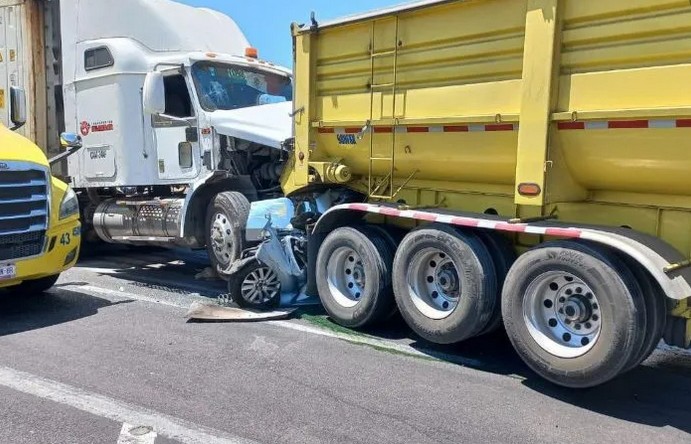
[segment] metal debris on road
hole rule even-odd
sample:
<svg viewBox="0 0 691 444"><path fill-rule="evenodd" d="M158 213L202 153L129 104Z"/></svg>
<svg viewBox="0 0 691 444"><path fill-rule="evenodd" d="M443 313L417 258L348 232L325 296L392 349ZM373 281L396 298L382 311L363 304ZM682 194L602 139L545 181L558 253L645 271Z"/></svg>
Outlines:
<svg viewBox="0 0 691 444"><path fill-rule="evenodd" d="M191 320L215 321L236 322L253 322L284 319L289 317L298 309L296 308L264 312L250 310L232 307L226 307L213 303L207 303L193 302L185 316Z"/></svg>

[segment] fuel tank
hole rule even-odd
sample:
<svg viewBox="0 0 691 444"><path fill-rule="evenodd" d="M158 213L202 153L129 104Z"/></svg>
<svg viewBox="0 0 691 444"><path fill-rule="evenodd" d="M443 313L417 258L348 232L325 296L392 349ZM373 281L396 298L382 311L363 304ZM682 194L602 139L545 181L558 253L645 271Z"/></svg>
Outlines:
<svg viewBox="0 0 691 444"><path fill-rule="evenodd" d="M196 240L186 240L180 237L180 230L182 222L182 214L181 210L185 199L171 198L167 199L144 200L112 199L103 202L96 208L93 219L93 225L96 232L103 241L111 243L161 245L195 247Z"/></svg>

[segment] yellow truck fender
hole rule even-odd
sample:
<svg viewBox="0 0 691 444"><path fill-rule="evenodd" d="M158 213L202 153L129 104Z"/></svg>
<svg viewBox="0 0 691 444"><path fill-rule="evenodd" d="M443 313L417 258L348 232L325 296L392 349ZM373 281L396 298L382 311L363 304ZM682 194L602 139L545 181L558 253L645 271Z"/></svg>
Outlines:
<svg viewBox="0 0 691 444"><path fill-rule="evenodd" d="M371 204L357 204L337 205L324 213L315 226L312 233L315 238L334 229L371 214L388 217L451 225L472 229L484 229L507 233L528 234L561 239L580 239L604 245L614 249L633 259L646 269L657 282L667 297L676 300L682 300L691 296L691 268L677 265L687 263L687 259L679 252L661 239L628 229L572 225L562 224L554 221L530 223L510 223L508 219L499 216L479 215L472 213L445 211L402 210L393 205Z"/></svg>

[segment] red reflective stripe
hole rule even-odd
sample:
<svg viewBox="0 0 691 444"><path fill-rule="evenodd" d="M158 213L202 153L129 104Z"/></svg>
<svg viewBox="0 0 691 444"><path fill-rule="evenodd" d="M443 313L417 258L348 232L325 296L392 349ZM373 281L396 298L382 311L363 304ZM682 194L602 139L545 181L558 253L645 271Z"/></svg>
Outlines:
<svg viewBox="0 0 691 444"><path fill-rule="evenodd" d="M476 227L480 224L479 220L470 219L468 218L456 217L451 220L451 224L454 225L468 227Z"/></svg>
<svg viewBox="0 0 691 444"><path fill-rule="evenodd" d="M514 125L512 124L495 124L491 125L487 125L485 126L485 130L490 132L495 131L513 131L514 129Z"/></svg>
<svg viewBox="0 0 691 444"><path fill-rule="evenodd" d="M389 207L380 207L375 205L363 204L349 204L348 209L357 211L372 212L377 208L379 214L386 216L392 216L396 217L401 216L402 211ZM545 228L545 236L567 238L580 238L582 234L581 230L569 228ZM519 233L526 232L528 226L524 224L511 224L503 222L499 222L494 226L494 230ZM453 225L468 227L478 227L481 221L478 219L474 219L463 217L453 217L450 222ZM438 221L440 215L434 213L418 212L413 212L413 218L417 220L422 220L432 222Z"/></svg>
<svg viewBox="0 0 691 444"><path fill-rule="evenodd" d="M393 128L391 127L373 127L374 134L375 133L391 133L393 132Z"/></svg>
<svg viewBox="0 0 691 444"><path fill-rule="evenodd" d="M680 119L676 121L676 126L679 128L691 128L691 119Z"/></svg>
<svg viewBox="0 0 691 444"><path fill-rule="evenodd" d="M558 237L573 238L577 238L581 237L581 231L573 229L549 228L545 230L547 236Z"/></svg>
<svg viewBox="0 0 691 444"><path fill-rule="evenodd" d="M608 127L611 129L642 129L649 128L649 120L633 120L631 121L612 121L608 122Z"/></svg>
<svg viewBox="0 0 691 444"><path fill-rule="evenodd" d="M380 207L379 212L379 214L387 216L392 216L396 217L400 216L401 213L402 212L398 210L393 208L384 207Z"/></svg>
<svg viewBox="0 0 691 444"><path fill-rule="evenodd" d="M413 218L417 220L422 220L426 221L433 222L437 221L438 217L438 215L431 213L423 213L418 212L414 213Z"/></svg>
<svg viewBox="0 0 691 444"><path fill-rule="evenodd" d="M345 130L344 130L346 134L356 134L361 132L362 128L345 128Z"/></svg>
<svg viewBox="0 0 691 444"><path fill-rule="evenodd" d="M365 204L350 204L348 207L349 209L359 211L363 211L367 212L369 210L370 206Z"/></svg>
<svg viewBox="0 0 691 444"><path fill-rule="evenodd" d="M322 127L318 128L318 133L325 134L331 134L335 133L335 128L329 128Z"/></svg>
<svg viewBox="0 0 691 444"><path fill-rule="evenodd" d="M429 132L429 128L427 127L406 127L406 131L409 133L425 133Z"/></svg>
<svg viewBox="0 0 691 444"><path fill-rule="evenodd" d="M585 122L559 122L558 125L558 129L561 130L584 130L586 127Z"/></svg>
<svg viewBox="0 0 691 444"><path fill-rule="evenodd" d="M496 230L503 231L520 233L525 232L527 226L520 224L498 223L495 227Z"/></svg>
<svg viewBox="0 0 691 444"><path fill-rule="evenodd" d="M444 126L444 132L469 132L469 127L466 125L461 125L455 126L451 125L453 126Z"/></svg>

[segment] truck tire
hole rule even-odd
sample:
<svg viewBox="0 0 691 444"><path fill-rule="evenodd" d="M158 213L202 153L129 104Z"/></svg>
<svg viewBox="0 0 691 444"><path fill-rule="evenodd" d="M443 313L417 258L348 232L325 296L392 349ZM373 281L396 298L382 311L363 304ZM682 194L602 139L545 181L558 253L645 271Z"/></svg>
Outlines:
<svg viewBox="0 0 691 444"><path fill-rule="evenodd" d="M252 260L243 265L239 270L235 272L229 277L228 288L231 298L239 307L260 310L264 310L276 308L280 304L281 292L281 283L276 273L267 266L256 260Z"/></svg>
<svg viewBox="0 0 691 444"><path fill-rule="evenodd" d="M207 210L206 223L206 245L208 254L212 267L222 278L227 279L228 274L234 262L241 257L241 253L245 247L244 234L250 208L249 200L243 194L236 192L224 192L218 194L210 203Z"/></svg>
<svg viewBox="0 0 691 444"><path fill-rule="evenodd" d="M444 344L457 343L477 335L487 326L497 302L497 278L491 256L487 248L477 236L472 233L461 232L453 228L441 225L431 225L408 234L399 247L394 262L393 284L395 297L400 311L407 324L421 337L433 343Z"/></svg>
<svg viewBox="0 0 691 444"><path fill-rule="evenodd" d="M634 260L622 255L621 258L633 272L640 286L645 304L645 309L647 317L643 342L640 353L633 361L626 371L636 368L648 358L657 347L662 339L666 327L667 317L667 308L666 297L658 285L648 271Z"/></svg>
<svg viewBox="0 0 691 444"><path fill-rule="evenodd" d="M19 296L33 296L44 293L55 285L61 275L58 274L39 279L25 281L18 285L8 288L11 294Z"/></svg>
<svg viewBox="0 0 691 444"><path fill-rule="evenodd" d="M377 231L388 243L393 255L397 249L400 243L406 234L405 230L395 226L380 225L374 224L370 224L366 226L368 229ZM391 304L391 309L389 313L383 320L391 320L400 317L400 315L397 304L395 302Z"/></svg>
<svg viewBox="0 0 691 444"><path fill-rule="evenodd" d="M476 233L487 247L492 257L497 277L497 289L496 304L489 322L480 335L488 334L499 330L503 325L501 311L501 295L503 290L504 282L509 271L518 257L510 241L505 237L495 232L481 230L477 230Z"/></svg>
<svg viewBox="0 0 691 444"><path fill-rule="evenodd" d="M573 388L585 388L600 385L614 378L628 367L631 361L641 350L645 319L644 304L638 283L628 270L617 265L616 260L599 249L578 242L550 242L529 251L520 256L510 271L505 282L502 300L502 312L506 329L513 346L526 364L540 376L558 385Z"/></svg>
<svg viewBox="0 0 691 444"><path fill-rule="evenodd" d="M390 315L394 304L391 285L391 272L394 254L390 244L378 231L365 226L337 228L325 239L320 248L317 259L316 276L320 299L329 316L340 325L351 328L360 328L375 324Z"/></svg>

